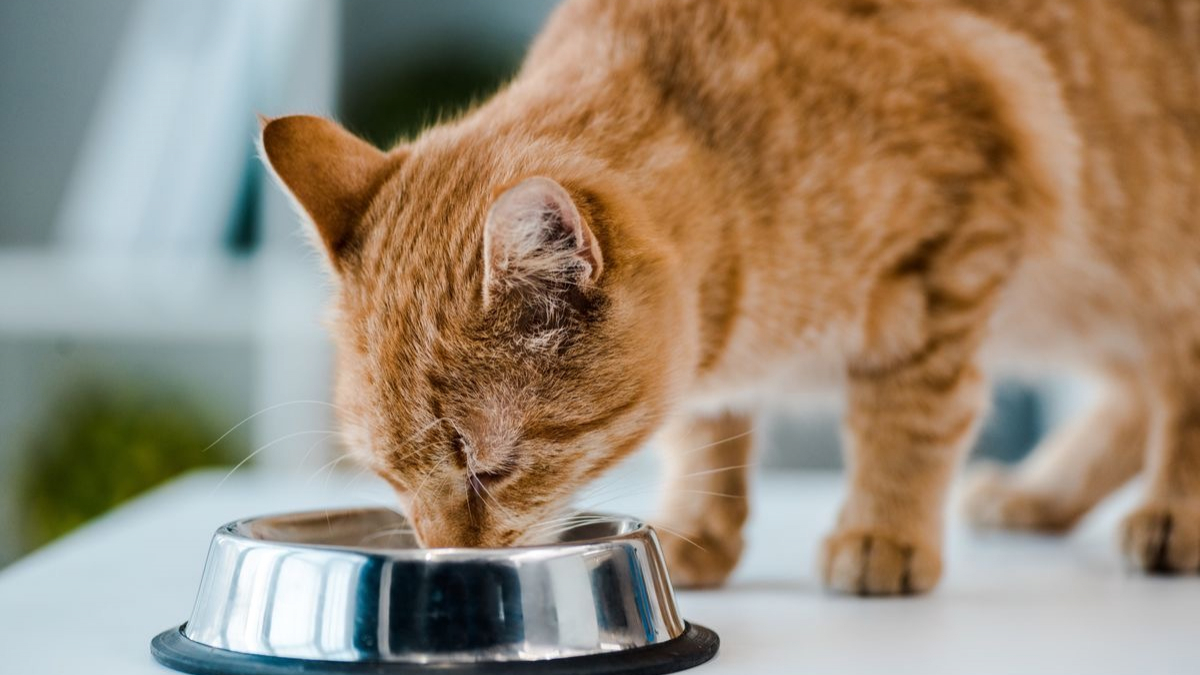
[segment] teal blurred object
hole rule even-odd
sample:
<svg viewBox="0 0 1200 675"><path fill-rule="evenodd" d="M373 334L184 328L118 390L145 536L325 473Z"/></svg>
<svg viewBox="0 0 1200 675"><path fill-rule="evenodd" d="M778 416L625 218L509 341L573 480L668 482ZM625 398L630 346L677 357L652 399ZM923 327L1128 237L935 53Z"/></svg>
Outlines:
<svg viewBox="0 0 1200 675"><path fill-rule="evenodd" d="M1027 456L1048 431L1048 426L1043 395L1037 390L1018 383L1004 382L995 387L992 398L991 411L982 429L974 451L974 455L1006 463L1014 463Z"/></svg>
<svg viewBox="0 0 1200 675"><path fill-rule="evenodd" d="M56 538L129 499L181 473L197 467L228 464L247 453L241 442L227 438L208 448L224 431L192 396L176 388L133 381L114 382L92 381L74 386L49 407L46 418L36 425L20 455L27 458L18 485L24 544L29 550Z"/></svg>

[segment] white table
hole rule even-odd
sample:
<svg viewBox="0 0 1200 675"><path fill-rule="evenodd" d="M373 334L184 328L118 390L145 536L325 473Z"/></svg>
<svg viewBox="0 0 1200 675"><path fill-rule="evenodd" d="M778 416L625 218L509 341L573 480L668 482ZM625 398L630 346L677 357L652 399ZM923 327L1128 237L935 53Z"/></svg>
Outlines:
<svg viewBox="0 0 1200 675"><path fill-rule="evenodd" d="M1123 572L1113 545L1113 524L1134 497L1128 490L1093 515L1074 536L1061 540L1011 535L975 535L953 522L950 535L947 576L934 595L912 599L866 600L826 595L815 582L814 559L817 543L830 523L839 492L837 477L830 474L783 474L760 480L749 553L729 587L720 591L679 593L684 617L715 629L723 639L720 655L697 674L911 673L1130 674L1200 673L1200 579L1145 578ZM228 519L268 512L385 500L387 492L369 479L283 478L245 470L213 490L224 474L203 471L177 480L0 572L0 672L13 675L50 673L134 675L169 672L152 661L147 644L153 635L188 618L211 532ZM609 509L642 509L646 493L606 503Z"/></svg>

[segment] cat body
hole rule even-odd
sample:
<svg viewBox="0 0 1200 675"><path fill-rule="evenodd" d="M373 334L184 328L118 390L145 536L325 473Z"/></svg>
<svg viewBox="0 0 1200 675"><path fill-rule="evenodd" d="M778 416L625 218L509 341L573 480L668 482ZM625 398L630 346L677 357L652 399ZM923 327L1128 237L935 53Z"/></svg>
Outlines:
<svg viewBox="0 0 1200 675"><path fill-rule="evenodd" d="M1147 499L1123 526L1123 551L1140 568L1200 571L1200 202L1200 1L876 0L573 0L557 9L515 80L475 110L384 154L317 118L282 118L264 127L263 149L279 177L314 223L338 278L339 398L348 445L393 484L426 545L506 545L543 535L572 492L655 434L663 438L669 472L662 524L688 537L664 540L674 580L688 586L723 582L741 554L754 415L762 404L812 388L844 391L849 493L821 561L823 579L833 589L865 594L927 591L939 579L945 490L985 411L990 364L1039 361L1097 371L1111 386L1096 412L1050 437L1022 467L976 478L967 508L984 525L1064 530L1106 494L1147 465Z"/></svg>

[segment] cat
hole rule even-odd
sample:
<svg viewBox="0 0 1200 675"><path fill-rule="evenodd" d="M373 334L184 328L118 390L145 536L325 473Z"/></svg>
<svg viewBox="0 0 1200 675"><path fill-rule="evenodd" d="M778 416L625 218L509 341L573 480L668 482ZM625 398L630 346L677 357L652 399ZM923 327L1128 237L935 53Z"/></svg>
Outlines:
<svg viewBox="0 0 1200 675"><path fill-rule="evenodd" d="M976 476L965 503L972 522L987 526L1064 532L1103 497L1144 469L1144 497L1122 525L1120 548L1131 565L1150 572L1200 572L1200 0L569 0L554 11L514 80L473 110L382 152L326 118L291 116L265 121L261 142L266 161L310 222L336 279L337 399L348 449L392 484L423 545L489 547L525 543L557 515L575 491L658 434L668 466L661 524L693 541L665 535L662 543L676 585L721 585L742 555L753 422L762 404L814 384L844 390L848 494L819 562L823 584L837 592L879 596L929 591L941 576L943 515L948 488L986 410L989 372L1016 362L1081 367L1104 377L1106 397L1094 410L1050 437L1021 465Z"/></svg>

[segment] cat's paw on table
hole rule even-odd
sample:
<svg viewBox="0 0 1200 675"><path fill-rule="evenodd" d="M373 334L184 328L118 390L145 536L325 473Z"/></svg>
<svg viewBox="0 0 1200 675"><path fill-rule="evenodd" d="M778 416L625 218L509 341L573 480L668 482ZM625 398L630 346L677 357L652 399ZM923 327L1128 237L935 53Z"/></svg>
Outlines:
<svg viewBox="0 0 1200 675"><path fill-rule="evenodd" d="M723 585L737 565L744 547L744 540L740 533L718 533L706 531L695 533L673 526L661 527L657 529L673 587L684 589L698 589L713 588Z"/></svg>
<svg viewBox="0 0 1200 675"><path fill-rule="evenodd" d="M1136 568L1146 572L1171 574L1188 573L1200 573L1200 506L1185 507L1159 504L1148 504L1136 510L1123 521L1120 531L1120 540L1122 551L1127 561Z"/></svg>
<svg viewBox="0 0 1200 675"><path fill-rule="evenodd" d="M1011 471L995 465L986 464L977 468L968 475L964 490L963 506L967 520L975 527L1033 531L1046 534L1061 534L1070 530L1082 516L1082 510L1066 502L1062 496L1030 488L1021 484Z"/></svg>
<svg viewBox="0 0 1200 675"><path fill-rule="evenodd" d="M866 596L905 595L929 591L935 586L941 575L942 565L939 547L928 541L907 541L893 535L869 530L842 530L826 538L821 561L822 580L828 589L838 592Z"/></svg>

